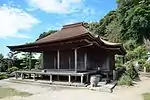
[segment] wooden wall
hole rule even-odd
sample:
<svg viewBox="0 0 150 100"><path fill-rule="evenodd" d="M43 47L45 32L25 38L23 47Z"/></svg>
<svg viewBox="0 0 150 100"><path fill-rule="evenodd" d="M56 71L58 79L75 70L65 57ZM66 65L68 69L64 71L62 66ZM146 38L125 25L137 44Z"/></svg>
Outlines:
<svg viewBox="0 0 150 100"><path fill-rule="evenodd" d="M112 70L114 68L115 62L114 58L114 54L109 51L101 49L88 49L87 52L88 50L88 54L87 58L88 56L87 66L89 70L92 69L98 69L98 67L100 67L102 71L103 70Z"/></svg>
<svg viewBox="0 0 150 100"><path fill-rule="evenodd" d="M106 50L91 48L84 48L80 49L77 49L77 69L80 70L94 70L99 68L97 67L101 67L102 70L112 70L114 68L115 62L114 58L114 54L113 54L110 52ZM62 51L62 50L59 51L60 57L60 69L76 70L75 69L75 65L74 50L72 49L70 50L66 50ZM45 52L43 53L43 57L44 69L55 69L59 68L57 66L57 51L53 52L52 51L50 52ZM85 53L87 53L87 62L85 65Z"/></svg>
<svg viewBox="0 0 150 100"><path fill-rule="evenodd" d="M43 63L44 69L56 69L57 67L57 52L44 52L43 55Z"/></svg>

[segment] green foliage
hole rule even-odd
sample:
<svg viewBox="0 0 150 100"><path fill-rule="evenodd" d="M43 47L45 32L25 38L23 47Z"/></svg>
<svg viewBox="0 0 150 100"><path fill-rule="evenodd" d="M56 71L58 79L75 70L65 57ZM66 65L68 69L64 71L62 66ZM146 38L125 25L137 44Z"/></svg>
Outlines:
<svg viewBox="0 0 150 100"><path fill-rule="evenodd" d="M138 73L135 68L133 64L133 61L129 61L124 64L124 65L126 68L126 74L133 80L139 79L139 77Z"/></svg>
<svg viewBox="0 0 150 100"><path fill-rule="evenodd" d="M33 57L34 53L31 53L31 54L28 52L24 53L21 55L23 56L22 61L20 64L20 67L21 65L23 69L27 69L32 69L34 66L36 62L36 60L34 60L34 55ZM31 60L31 66L32 64L31 68L30 67L30 58Z"/></svg>
<svg viewBox="0 0 150 100"><path fill-rule="evenodd" d="M7 71L10 73L11 73L18 70L18 68L14 66L10 68L9 67Z"/></svg>
<svg viewBox="0 0 150 100"><path fill-rule="evenodd" d="M121 78L119 79L118 84L119 85L125 85L129 86L133 85L132 79L130 78L131 77L126 74L123 74Z"/></svg>
<svg viewBox="0 0 150 100"><path fill-rule="evenodd" d="M150 72L150 62L148 61L147 60L143 66L144 67L146 67L146 71L149 72Z"/></svg>
<svg viewBox="0 0 150 100"><path fill-rule="evenodd" d="M142 46L139 46L135 48L133 47L135 49L131 50L133 49L127 51L126 58L128 61L133 60L145 59L144 60L147 58L147 51L145 47L146 46L140 45Z"/></svg>
<svg viewBox="0 0 150 100"><path fill-rule="evenodd" d="M110 22L106 27L105 32L106 34L103 36L108 37L106 38L112 42L121 42L120 38L121 40L121 37L120 32L121 34L121 29L120 25L119 25L117 20L115 18L112 22L111 20L111 24Z"/></svg>
<svg viewBox="0 0 150 100"><path fill-rule="evenodd" d="M5 59L3 55L1 53L0 56L0 72L3 72L7 70L8 66L8 59Z"/></svg>
<svg viewBox="0 0 150 100"><path fill-rule="evenodd" d="M9 76L5 73L0 73L0 80L3 79L9 78L7 77Z"/></svg>
<svg viewBox="0 0 150 100"><path fill-rule="evenodd" d="M111 11L98 22L92 23L91 24L89 23L91 27L89 28L92 32L94 30L95 34L99 34L100 35L105 36L110 40L108 41L119 42L123 42L133 39L131 40L135 40L137 44L139 44L143 43L143 38L149 38L150 34L150 13L150 1L148 0L117 0L116 2L118 3L118 7L116 10L112 11Z"/></svg>
<svg viewBox="0 0 150 100"><path fill-rule="evenodd" d="M118 68L123 67L123 60L122 56L116 55L115 58L115 68Z"/></svg>

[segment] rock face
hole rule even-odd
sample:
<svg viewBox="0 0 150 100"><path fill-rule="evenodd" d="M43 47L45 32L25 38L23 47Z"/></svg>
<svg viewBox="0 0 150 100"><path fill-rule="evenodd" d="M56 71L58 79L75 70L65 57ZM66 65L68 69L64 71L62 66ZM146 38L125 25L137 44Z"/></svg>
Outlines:
<svg viewBox="0 0 150 100"><path fill-rule="evenodd" d="M102 76L98 75L92 75L90 78L90 83L91 87L96 87L99 81L100 81L100 77Z"/></svg>

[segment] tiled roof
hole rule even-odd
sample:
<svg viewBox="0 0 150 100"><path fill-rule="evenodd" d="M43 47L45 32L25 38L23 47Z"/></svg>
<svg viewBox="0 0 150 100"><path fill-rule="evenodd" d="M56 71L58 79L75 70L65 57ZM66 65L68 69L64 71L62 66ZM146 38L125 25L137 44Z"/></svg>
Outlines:
<svg viewBox="0 0 150 100"><path fill-rule="evenodd" d="M37 40L37 41L30 44L27 44L15 46L7 46L12 50L20 50L20 51L24 49L24 48L29 49L34 48L40 44L40 45L47 44L60 43L67 40L67 41L73 39L82 39L77 37L85 36L89 36L85 38L87 39L88 38L92 39L88 41L93 42L95 43L101 47L103 47L107 49L111 49L115 50L114 49L118 51L122 54L125 54L126 52L121 43L112 43L107 41L103 39L99 36L94 34L89 31L84 27L83 23L76 23L74 24L66 25L60 30L56 32L41 39Z"/></svg>

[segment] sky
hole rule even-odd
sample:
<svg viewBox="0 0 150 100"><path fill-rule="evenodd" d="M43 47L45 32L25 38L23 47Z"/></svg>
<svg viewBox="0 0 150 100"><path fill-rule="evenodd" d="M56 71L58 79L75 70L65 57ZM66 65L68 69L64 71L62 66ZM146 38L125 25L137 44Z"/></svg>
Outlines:
<svg viewBox="0 0 150 100"><path fill-rule="evenodd" d="M4 54L6 56L9 51L9 50L6 46L23 44L28 42L32 42L36 40L39 35L43 32L53 29L59 29L64 25L73 23L78 22L93 22L98 21L102 18L110 11L116 9L117 5L115 1L117 0L0 0L0 27L1 25L0 32L0 53Z"/></svg>

